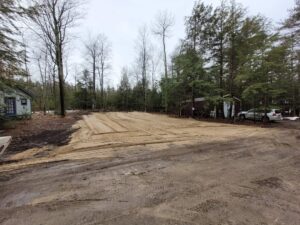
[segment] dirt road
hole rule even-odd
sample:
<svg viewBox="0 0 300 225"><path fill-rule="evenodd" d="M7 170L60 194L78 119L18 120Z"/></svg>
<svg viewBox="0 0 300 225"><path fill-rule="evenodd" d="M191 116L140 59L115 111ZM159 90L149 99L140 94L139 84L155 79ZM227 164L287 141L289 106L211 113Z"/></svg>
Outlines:
<svg viewBox="0 0 300 225"><path fill-rule="evenodd" d="M300 129L276 128L263 128L203 122L187 119L178 119L160 115L132 112L134 113L120 113L92 114L77 122L74 128L79 128L73 135L69 145L58 147L50 146L32 149L10 156L11 163L0 164L0 224L11 225L51 225L84 224L88 225L109 224L131 225L154 224L160 225L169 224L187 225L194 224L217 224L240 225L246 224L263 225L268 224L281 225L286 224L293 225L299 224L300 218Z"/></svg>

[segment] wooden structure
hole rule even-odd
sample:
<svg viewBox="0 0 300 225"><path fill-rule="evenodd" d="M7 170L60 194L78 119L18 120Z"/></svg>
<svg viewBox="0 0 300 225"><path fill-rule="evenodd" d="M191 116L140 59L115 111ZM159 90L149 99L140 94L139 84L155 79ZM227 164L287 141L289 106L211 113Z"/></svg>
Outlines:
<svg viewBox="0 0 300 225"><path fill-rule="evenodd" d="M1 157L11 142L12 138L13 137L8 136L6 137L0 137L0 157Z"/></svg>
<svg viewBox="0 0 300 225"><path fill-rule="evenodd" d="M30 117L32 112L31 101L32 103L32 94L24 89L20 87L14 87L6 85L0 82L0 116L11 117Z"/></svg>

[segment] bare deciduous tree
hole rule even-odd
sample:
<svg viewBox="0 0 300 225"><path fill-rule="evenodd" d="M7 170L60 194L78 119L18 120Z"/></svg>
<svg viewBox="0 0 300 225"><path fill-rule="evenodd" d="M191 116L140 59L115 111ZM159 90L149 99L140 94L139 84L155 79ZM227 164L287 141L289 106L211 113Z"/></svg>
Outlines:
<svg viewBox="0 0 300 225"><path fill-rule="evenodd" d="M168 73L167 53L166 46L166 39L170 37L170 34L172 26L174 26L175 21L173 15L167 11L162 11L160 12L159 12L156 18L156 20L153 26L153 33L158 36L161 39L163 47L163 54L165 79L166 79L165 85L167 85ZM166 113L168 111L167 94L166 92L165 97L165 109ZM167 91L167 89L165 86L165 91Z"/></svg>
<svg viewBox="0 0 300 225"><path fill-rule="evenodd" d="M52 54L53 59L56 65L57 69L59 83L60 103L60 112L61 116L65 116L64 84L64 49L69 40L69 35L70 28L72 28L79 17L78 8L80 4L79 0L33 0L33 5L36 10L31 16L32 19L37 26L36 32L40 38L44 41Z"/></svg>
<svg viewBox="0 0 300 225"><path fill-rule="evenodd" d="M147 111L147 84L148 80L147 80L149 61L151 57L150 58L150 53L151 45L149 39L149 34L147 26L146 25L142 27L141 27L139 31L137 43L137 50L138 54L137 63L138 69L141 75L142 86L143 90L144 106L144 111Z"/></svg>
<svg viewBox="0 0 300 225"><path fill-rule="evenodd" d="M89 60L92 65L93 91L93 108L95 107L96 99L96 74L98 70L99 79L101 94L101 102L102 108L104 105L104 77L107 70L110 69L111 47L111 45L107 37L103 34L99 34L98 36L94 37L90 37L89 40L85 46L86 47L87 53Z"/></svg>
<svg viewBox="0 0 300 225"><path fill-rule="evenodd" d="M41 102L44 113L45 114L46 114L47 102L47 86L48 80L47 82L48 76L47 77L48 71L48 53L47 48L45 51L41 49L40 50L37 54L36 52L36 60L40 75L42 84L42 90L41 97L42 95L42 100Z"/></svg>
<svg viewBox="0 0 300 225"><path fill-rule="evenodd" d="M155 86L156 77L157 73L160 68L160 64L161 54L156 54L156 49L152 48L151 51L151 57L150 61L151 69L151 82L152 90L154 90Z"/></svg>
<svg viewBox="0 0 300 225"><path fill-rule="evenodd" d="M89 39L85 45L87 56L89 58L88 60L92 65L92 81L93 101L92 106L93 110L95 108L96 98L96 71L97 63L99 59L100 51L100 46L98 37L94 38L93 37L89 37Z"/></svg>
<svg viewBox="0 0 300 225"><path fill-rule="evenodd" d="M104 78L108 70L110 70L111 66L110 59L111 61L111 45L108 39L105 35L103 35L103 34L99 36L100 51L99 58L98 70L99 76L100 85L101 95L101 101L102 109L104 106Z"/></svg>

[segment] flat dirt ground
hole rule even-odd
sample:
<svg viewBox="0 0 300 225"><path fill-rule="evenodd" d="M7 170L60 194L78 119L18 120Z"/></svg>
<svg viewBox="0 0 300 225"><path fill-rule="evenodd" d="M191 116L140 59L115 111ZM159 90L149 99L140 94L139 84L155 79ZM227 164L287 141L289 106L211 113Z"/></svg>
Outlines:
<svg viewBox="0 0 300 225"><path fill-rule="evenodd" d="M96 113L84 116L82 120L77 121L73 127L78 130L73 133L69 144L60 147L50 146L37 147L8 156L10 161L0 164L0 225L96 225L100 224L125 225L188 225L192 224L215 225L242 225L246 224L261 225L296 225L300 223L300 125L267 128L196 121L191 119L179 119L160 115L134 112L130 113Z"/></svg>

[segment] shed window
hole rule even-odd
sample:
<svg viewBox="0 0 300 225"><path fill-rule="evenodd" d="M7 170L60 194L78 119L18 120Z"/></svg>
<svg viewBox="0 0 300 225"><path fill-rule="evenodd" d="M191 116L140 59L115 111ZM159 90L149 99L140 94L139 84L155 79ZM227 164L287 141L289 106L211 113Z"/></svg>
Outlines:
<svg viewBox="0 0 300 225"><path fill-rule="evenodd" d="M27 99L21 99L21 105L27 105Z"/></svg>

